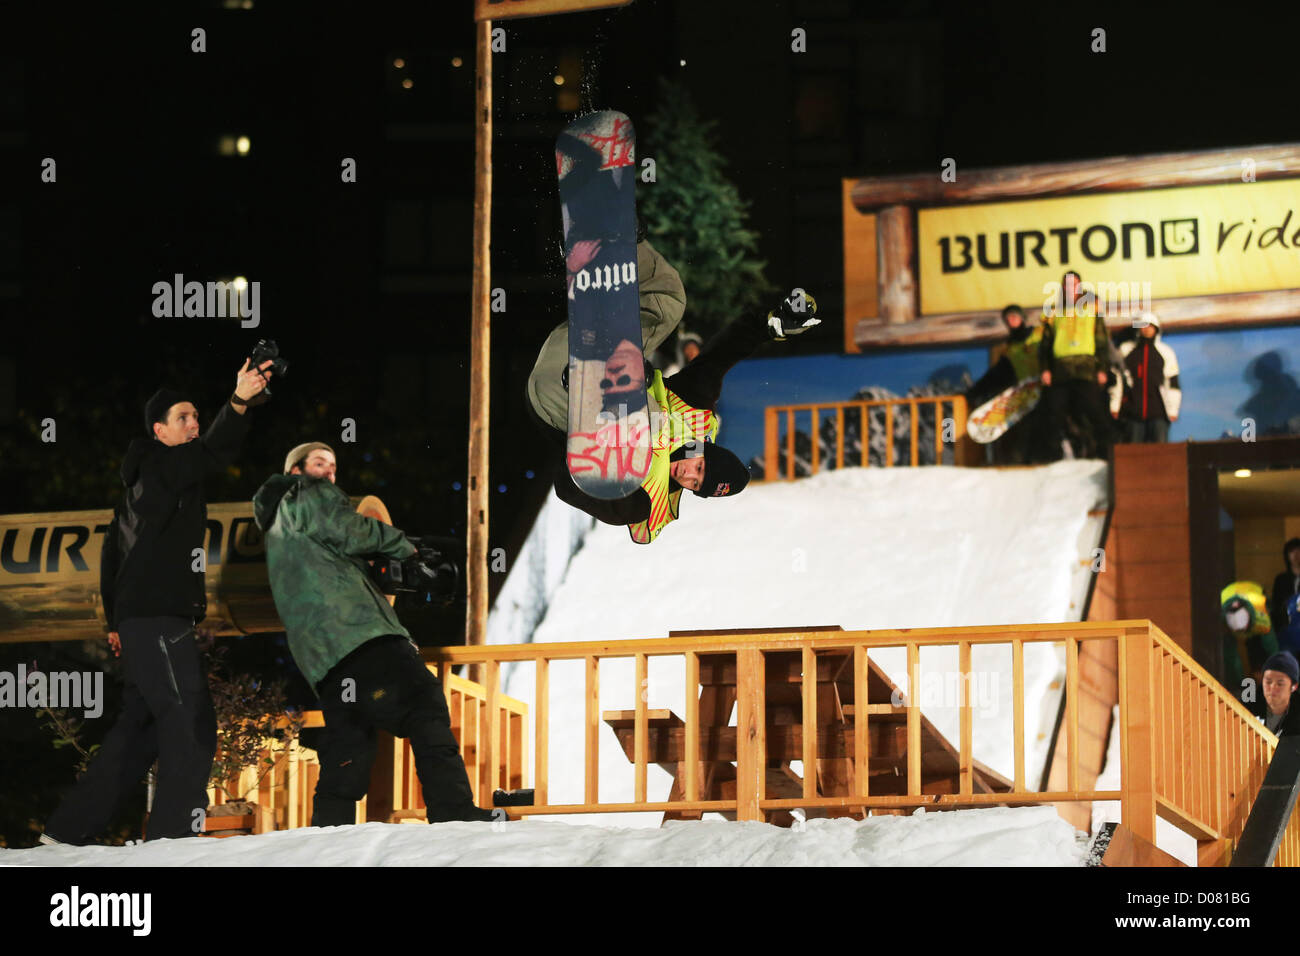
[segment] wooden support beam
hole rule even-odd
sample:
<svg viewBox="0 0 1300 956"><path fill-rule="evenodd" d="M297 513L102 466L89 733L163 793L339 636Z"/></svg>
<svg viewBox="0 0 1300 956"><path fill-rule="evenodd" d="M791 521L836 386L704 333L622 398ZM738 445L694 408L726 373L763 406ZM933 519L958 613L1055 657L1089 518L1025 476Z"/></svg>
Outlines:
<svg viewBox="0 0 1300 956"><path fill-rule="evenodd" d="M892 205L880 210L877 216L877 255L880 316L887 325L911 323L917 316L918 310L915 271L915 255L914 212L910 207L903 205Z"/></svg>

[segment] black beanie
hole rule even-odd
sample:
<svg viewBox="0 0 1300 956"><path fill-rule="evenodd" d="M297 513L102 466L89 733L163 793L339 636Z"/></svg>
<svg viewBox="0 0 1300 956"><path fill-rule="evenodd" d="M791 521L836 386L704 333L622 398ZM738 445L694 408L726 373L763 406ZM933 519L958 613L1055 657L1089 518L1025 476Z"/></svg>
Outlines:
<svg viewBox="0 0 1300 956"><path fill-rule="evenodd" d="M737 494L744 489L750 478L749 471L736 455L727 449L710 442L704 442L705 471L701 488L693 492L697 497L722 497Z"/></svg>
<svg viewBox="0 0 1300 956"><path fill-rule="evenodd" d="M1264 664L1262 671L1274 670L1286 674L1293 684L1300 683L1300 664L1294 656L1288 651L1280 651L1271 655Z"/></svg>
<svg viewBox="0 0 1300 956"><path fill-rule="evenodd" d="M154 434L152 425L157 422L165 422L168 411L173 405L183 402L192 401L187 394L171 388L163 387L156 392L148 400L145 407L145 425L147 433L152 437Z"/></svg>

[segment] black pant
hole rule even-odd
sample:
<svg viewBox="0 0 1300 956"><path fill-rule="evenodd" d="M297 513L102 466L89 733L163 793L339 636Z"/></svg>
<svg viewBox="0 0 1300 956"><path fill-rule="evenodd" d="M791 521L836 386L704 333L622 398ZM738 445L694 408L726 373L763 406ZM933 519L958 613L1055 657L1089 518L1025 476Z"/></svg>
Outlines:
<svg viewBox="0 0 1300 956"><path fill-rule="evenodd" d="M357 801L366 795L376 752L377 728L410 740L430 822L489 819L490 812L476 809L464 764L454 738L441 682L427 669L415 646L405 637L390 634L367 641L332 668L317 686L325 725L318 751L321 769L315 793L312 826L335 826L355 823Z"/></svg>
<svg viewBox="0 0 1300 956"><path fill-rule="evenodd" d="M206 792L216 747L216 719L192 621L176 617L148 617L121 621L119 628L125 683L122 712L84 773L47 822L46 832L51 838L70 844L85 844L99 834L114 816L122 799L140 782L156 759L158 763L155 795L147 833L149 839L188 837L200 832L208 800Z"/></svg>
<svg viewBox="0 0 1300 956"><path fill-rule="evenodd" d="M1046 404L1043 426L1044 434L1040 455L1044 461L1054 461L1062 458L1061 441L1065 434L1066 418L1067 413L1083 428L1090 429L1096 447L1091 457L1108 459L1114 435L1114 425L1108 409L1105 389L1094 379L1083 379L1054 376L1052 385L1047 388L1043 400Z"/></svg>
<svg viewBox="0 0 1300 956"><path fill-rule="evenodd" d="M1167 443L1170 423L1164 418L1151 418L1146 420L1130 420L1127 424L1128 440L1133 443Z"/></svg>

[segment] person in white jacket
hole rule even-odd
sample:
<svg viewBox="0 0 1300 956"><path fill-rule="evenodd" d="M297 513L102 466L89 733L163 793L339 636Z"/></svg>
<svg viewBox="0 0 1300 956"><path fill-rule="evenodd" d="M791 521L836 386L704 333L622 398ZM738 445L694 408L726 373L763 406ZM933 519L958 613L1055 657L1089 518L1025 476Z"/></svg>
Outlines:
<svg viewBox="0 0 1300 956"><path fill-rule="evenodd" d="M1160 338L1159 318L1153 312L1144 312L1139 319L1137 338L1119 345L1124 367L1122 378L1111 390L1111 411L1121 419L1130 442L1167 442L1170 423L1178 420L1181 404L1178 363L1174 350Z"/></svg>

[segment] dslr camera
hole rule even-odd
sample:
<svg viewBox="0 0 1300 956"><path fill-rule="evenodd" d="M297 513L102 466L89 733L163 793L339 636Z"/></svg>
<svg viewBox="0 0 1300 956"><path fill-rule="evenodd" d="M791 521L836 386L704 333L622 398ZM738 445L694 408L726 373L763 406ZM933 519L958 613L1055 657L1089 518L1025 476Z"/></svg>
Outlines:
<svg viewBox="0 0 1300 956"><path fill-rule="evenodd" d="M258 369L264 361L270 360L272 365L265 371L280 377L286 376L288 369L288 363L280 357L280 352L275 341L271 339L259 339L249 357L249 369ZM266 397L271 397L271 391L269 386L263 391Z"/></svg>
<svg viewBox="0 0 1300 956"><path fill-rule="evenodd" d="M377 556L371 567L371 578L383 594L415 593L421 602L447 605L453 602L458 591L460 574L459 568L446 546L441 546L433 539L408 537L417 549L416 554L403 560L397 560L384 556Z"/></svg>

